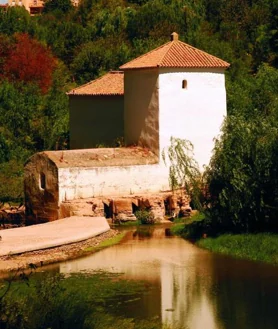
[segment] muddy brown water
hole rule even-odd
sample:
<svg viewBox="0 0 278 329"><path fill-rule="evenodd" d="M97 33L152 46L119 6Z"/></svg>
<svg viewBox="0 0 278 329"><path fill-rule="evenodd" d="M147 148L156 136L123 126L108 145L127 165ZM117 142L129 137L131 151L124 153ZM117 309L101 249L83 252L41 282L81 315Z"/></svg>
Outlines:
<svg viewBox="0 0 278 329"><path fill-rule="evenodd" d="M99 270L121 273L123 278L147 281L152 288L139 299L120 305L117 312L125 317L144 318L158 317L165 323L176 328L205 329L278 329L278 267L249 261L239 260L224 256L214 254L200 249L179 237L169 236L167 227L155 227L157 228L129 229L125 238L120 244L103 250L85 258L64 262L59 265L60 272L66 274L86 271ZM119 304L122 300L119 295Z"/></svg>

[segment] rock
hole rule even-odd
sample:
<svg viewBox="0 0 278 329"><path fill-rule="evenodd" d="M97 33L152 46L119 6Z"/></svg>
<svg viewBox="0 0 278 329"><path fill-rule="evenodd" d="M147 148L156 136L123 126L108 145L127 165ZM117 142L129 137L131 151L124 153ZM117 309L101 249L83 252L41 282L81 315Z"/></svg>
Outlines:
<svg viewBox="0 0 278 329"><path fill-rule="evenodd" d="M144 209L146 209L152 212L154 217L155 222L158 222L164 219L165 215L165 210L164 199L162 196L158 196L154 195L156 196L148 196L147 198L143 198L139 200L139 208Z"/></svg>
<svg viewBox="0 0 278 329"><path fill-rule="evenodd" d="M187 198L184 196L179 199L180 210L179 213L179 217L189 217L192 211L191 207L189 205L189 198Z"/></svg>
<svg viewBox="0 0 278 329"><path fill-rule="evenodd" d="M80 216L101 217L105 217L104 206L104 204L101 199L95 198L91 198L89 199L84 199L72 200L67 202L63 202L60 207L60 211L62 219L63 218L73 216Z"/></svg>
<svg viewBox="0 0 278 329"><path fill-rule="evenodd" d="M134 214L129 215L122 213L119 214L115 216L115 221L122 222L132 221L136 221L137 219Z"/></svg>
<svg viewBox="0 0 278 329"><path fill-rule="evenodd" d="M137 219L133 213L133 209L132 205L133 201L133 198L119 198L111 200L110 207L111 210L112 208L113 216L113 220L120 221L133 221Z"/></svg>
<svg viewBox="0 0 278 329"><path fill-rule="evenodd" d="M105 213L104 209L105 203L103 201L96 198L89 202L87 202L91 205L91 209L94 217L104 217L105 215Z"/></svg>
<svg viewBox="0 0 278 329"><path fill-rule="evenodd" d="M166 200L167 209L166 210L168 215L173 219L177 217L179 213L180 209L179 205L178 204L178 199L176 195L170 195Z"/></svg>

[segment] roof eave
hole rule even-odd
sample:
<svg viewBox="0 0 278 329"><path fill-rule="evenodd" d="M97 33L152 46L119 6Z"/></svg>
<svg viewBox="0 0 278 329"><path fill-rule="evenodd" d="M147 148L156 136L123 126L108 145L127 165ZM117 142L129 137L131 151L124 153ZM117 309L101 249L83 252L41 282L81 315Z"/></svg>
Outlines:
<svg viewBox="0 0 278 329"><path fill-rule="evenodd" d="M125 94L123 93L113 93L107 94L109 93L105 94L87 94L77 93L79 94L75 93L67 93L68 96L122 96Z"/></svg>
<svg viewBox="0 0 278 329"><path fill-rule="evenodd" d="M230 65L228 62L227 65L219 66L212 66L214 65L208 66L187 66L166 66L162 65L152 66L132 67L128 67L126 68L120 67L122 71L123 70L125 71L130 70L134 70L141 69L139 70L148 69L154 69L163 68L167 69L167 68L191 69L227 69L231 66Z"/></svg>

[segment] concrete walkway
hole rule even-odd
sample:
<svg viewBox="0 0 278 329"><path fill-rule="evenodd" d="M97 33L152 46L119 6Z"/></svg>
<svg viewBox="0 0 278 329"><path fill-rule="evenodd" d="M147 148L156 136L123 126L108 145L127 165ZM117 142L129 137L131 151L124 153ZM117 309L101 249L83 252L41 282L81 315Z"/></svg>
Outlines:
<svg viewBox="0 0 278 329"><path fill-rule="evenodd" d="M20 228L9 229L0 231L0 235L2 239L0 242L0 256L16 254L31 251L45 249L81 241L91 238L100 234L106 232L110 229L108 222L104 217L82 217L74 216L43 224L34 225Z"/></svg>

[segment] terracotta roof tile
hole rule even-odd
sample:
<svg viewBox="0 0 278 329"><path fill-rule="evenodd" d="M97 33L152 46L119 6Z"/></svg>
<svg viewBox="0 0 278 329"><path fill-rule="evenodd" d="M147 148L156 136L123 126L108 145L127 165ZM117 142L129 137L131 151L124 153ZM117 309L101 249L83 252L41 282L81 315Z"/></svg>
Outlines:
<svg viewBox="0 0 278 329"><path fill-rule="evenodd" d="M125 64L120 67L121 70L158 67L165 68L169 67L170 68L228 68L230 64L216 57L189 45L176 39L165 44L135 59Z"/></svg>
<svg viewBox="0 0 278 329"><path fill-rule="evenodd" d="M124 77L123 72L119 71L112 71L97 79L76 88L67 93L69 95L105 95L124 95Z"/></svg>

